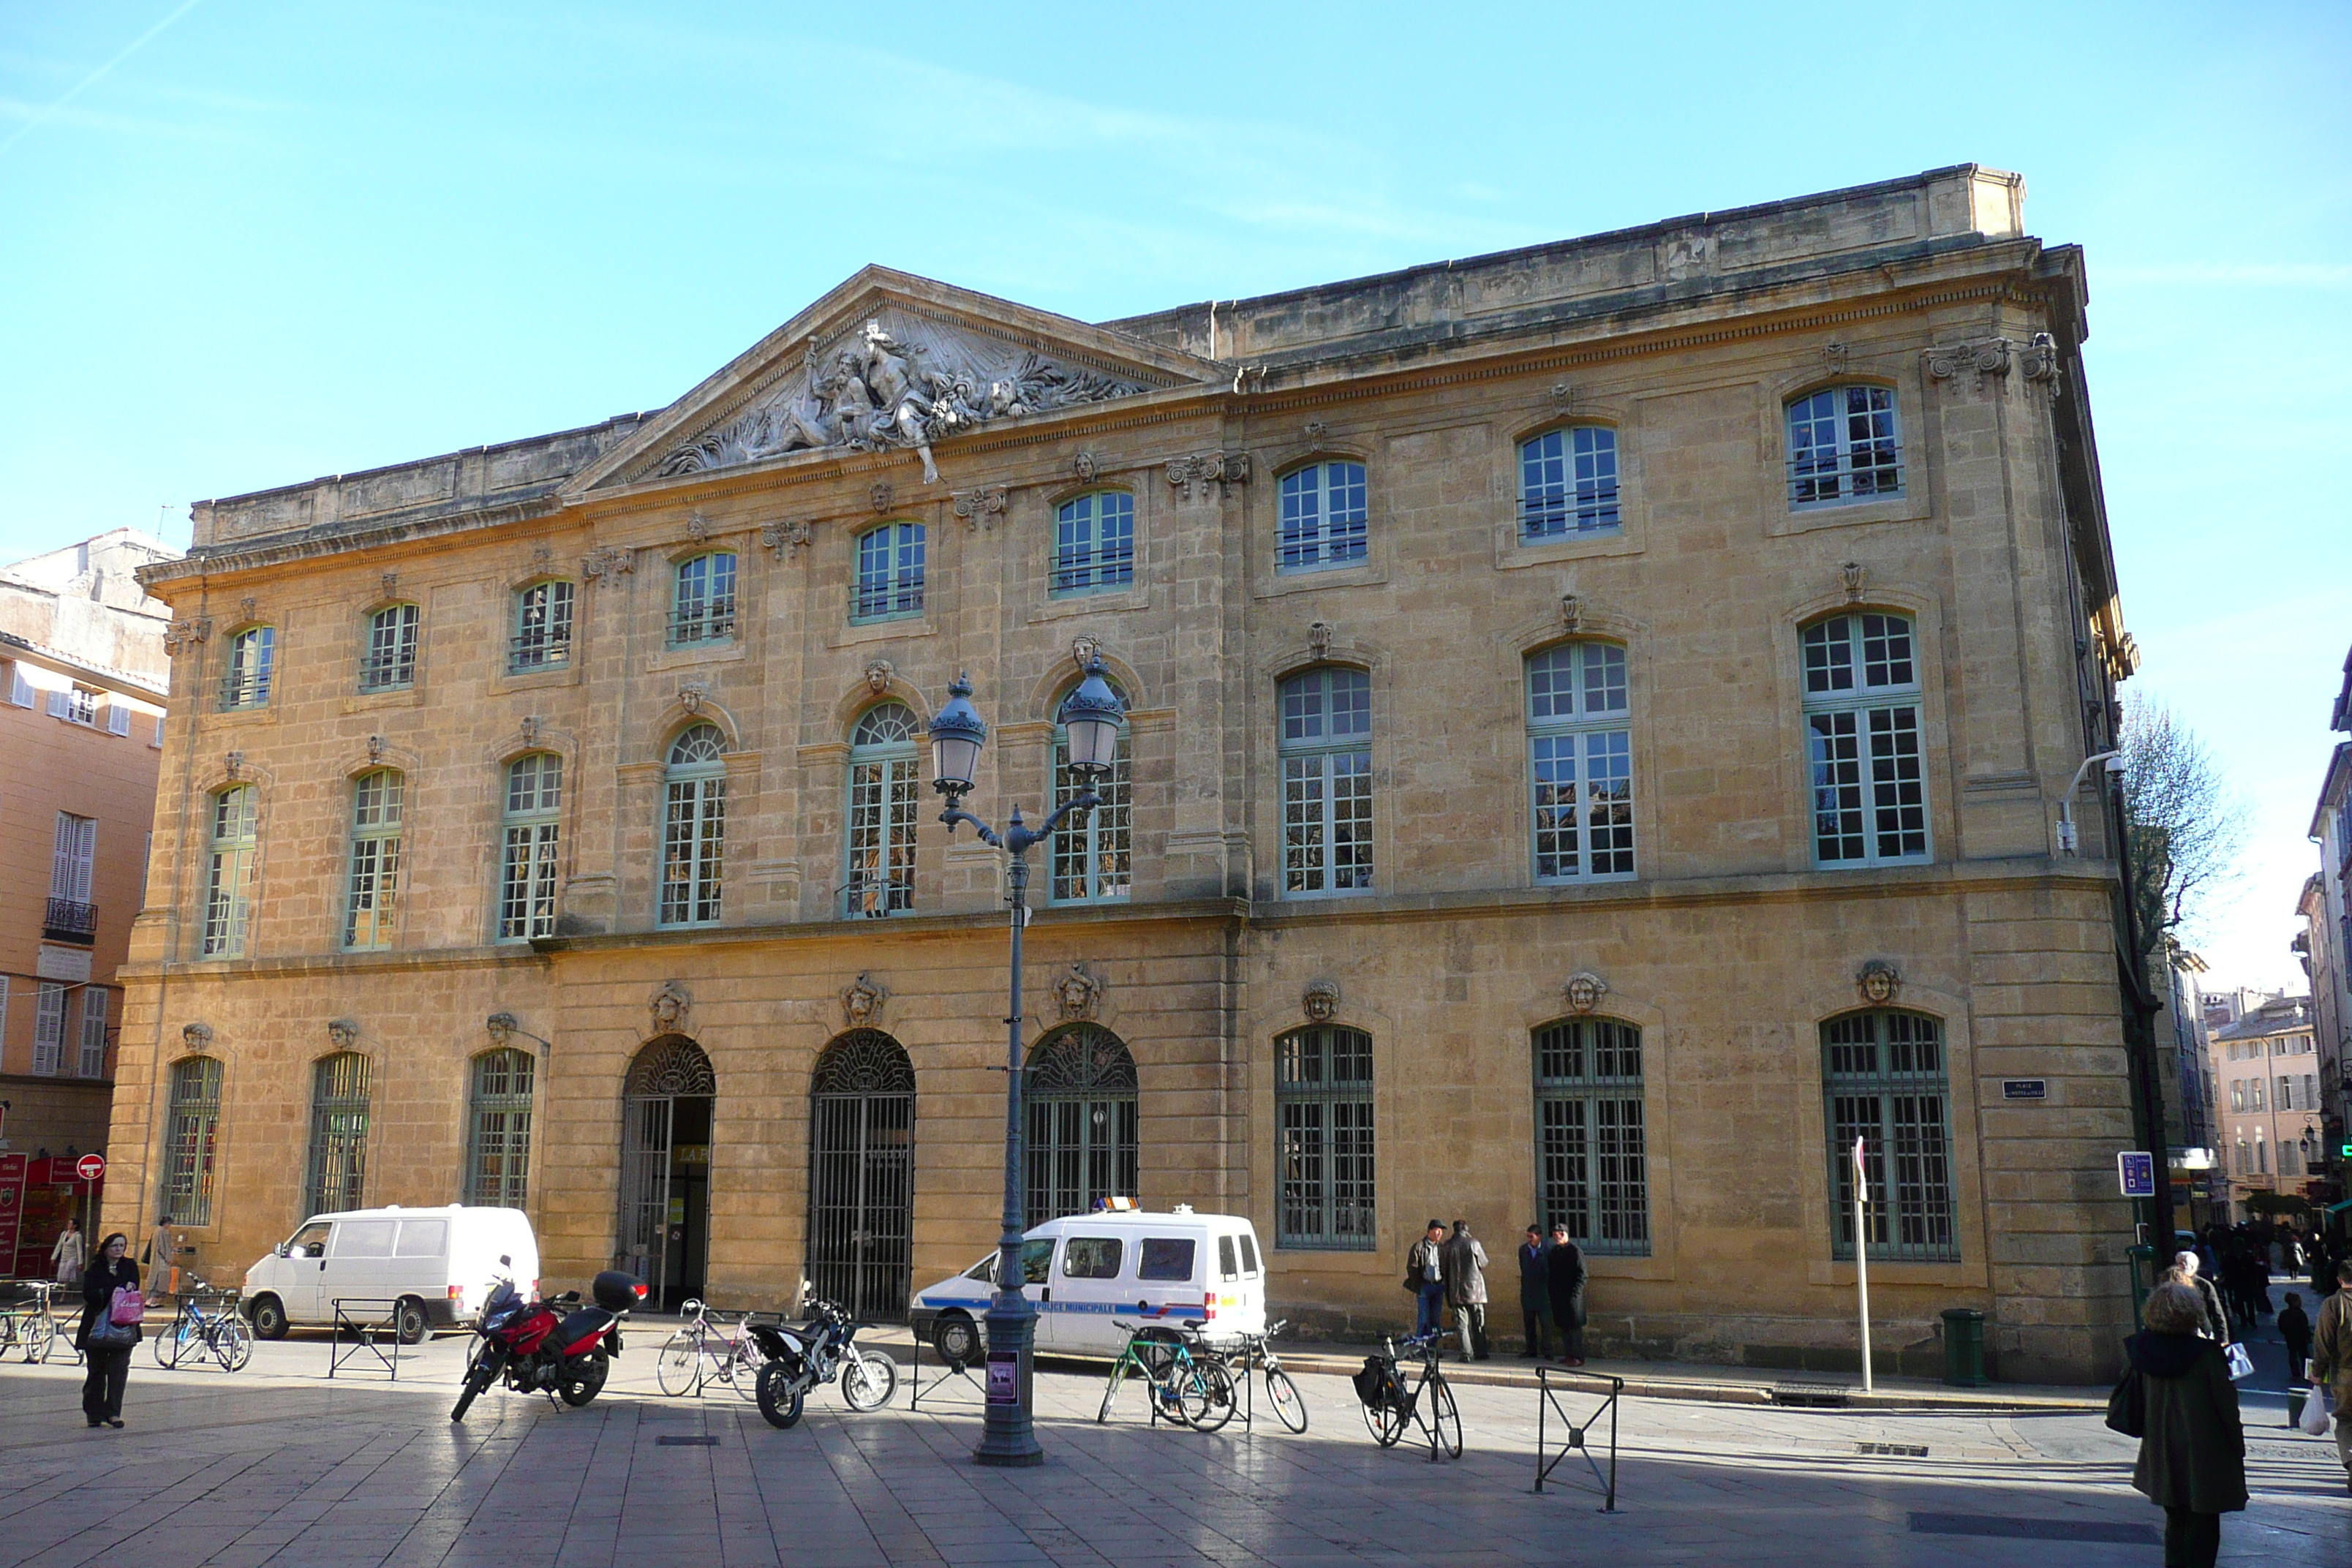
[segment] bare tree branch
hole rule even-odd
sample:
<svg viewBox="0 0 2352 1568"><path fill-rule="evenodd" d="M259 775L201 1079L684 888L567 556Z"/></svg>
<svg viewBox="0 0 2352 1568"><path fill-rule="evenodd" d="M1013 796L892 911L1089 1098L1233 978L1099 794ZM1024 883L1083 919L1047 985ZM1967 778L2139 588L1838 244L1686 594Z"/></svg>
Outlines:
<svg viewBox="0 0 2352 1568"><path fill-rule="evenodd" d="M2215 910L2214 896L2239 875L2239 860L2249 829L2250 811L2209 749L2160 700L2127 700L2121 733L2126 821L2132 829L2134 863L2157 925L2144 934L2151 946L2168 934L2192 941L2208 934L2203 924Z"/></svg>

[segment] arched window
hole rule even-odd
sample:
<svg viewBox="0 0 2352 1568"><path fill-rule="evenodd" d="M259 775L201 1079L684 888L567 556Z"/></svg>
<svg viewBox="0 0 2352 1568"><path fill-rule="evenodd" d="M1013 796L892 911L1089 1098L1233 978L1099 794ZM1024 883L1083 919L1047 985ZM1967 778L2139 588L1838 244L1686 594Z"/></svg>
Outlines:
<svg viewBox="0 0 2352 1568"><path fill-rule="evenodd" d="M1894 391L1864 384L1828 387L1792 400L1787 406L1789 490L1791 506L1805 507L1870 500L1901 494L1900 447Z"/></svg>
<svg viewBox="0 0 2352 1568"><path fill-rule="evenodd" d="M473 1059L466 1203L481 1206L523 1207L526 1203L535 1068L532 1055L509 1047L485 1053Z"/></svg>
<svg viewBox="0 0 2352 1568"><path fill-rule="evenodd" d="M674 593L667 640L672 647L729 640L735 629L737 559L731 552L712 552L677 563L674 574Z"/></svg>
<svg viewBox="0 0 2352 1568"><path fill-rule="evenodd" d="M906 1313L911 1282L911 1225L916 1078L907 1050L890 1036L873 1029L856 1029L836 1037L822 1051L812 1075L807 1275L818 1296L841 1303L861 1319L898 1319Z"/></svg>
<svg viewBox="0 0 2352 1568"><path fill-rule="evenodd" d="M1076 595L1129 586L1133 580L1134 540L1134 501L1129 492L1107 489L1075 498L1057 508L1055 552L1050 593L1055 595Z"/></svg>
<svg viewBox="0 0 2352 1568"><path fill-rule="evenodd" d="M1633 1025L1604 1018L1578 1018L1549 1024L1534 1032L1540 1215L1546 1227L1562 1223L1585 1252L1646 1257L1650 1247L1641 1030Z"/></svg>
<svg viewBox="0 0 2352 1568"><path fill-rule="evenodd" d="M360 677L360 689L365 692L406 688L414 683L420 629L421 608L414 604L400 604L379 610L371 616Z"/></svg>
<svg viewBox="0 0 2352 1568"><path fill-rule="evenodd" d="M1542 883L1627 877L1634 873L1633 802L1626 651L1618 645L1588 641L1559 645L1538 652L1527 660L1527 693L1535 876Z"/></svg>
<svg viewBox="0 0 2352 1568"><path fill-rule="evenodd" d="M666 926L713 923L720 920L726 801L725 738L717 727L707 722L692 725L676 737L667 756L659 923Z"/></svg>
<svg viewBox="0 0 2352 1568"><path fill-rule="evenodd" d="M1328 666L1293 676L1281 683L1279 751L1282 763L1285 892L1289 897L1370 890L1373 885L1372 785L1370 764L1371 711L1369 674L1360 669Z"/></svg>
<svg viewBox="0 0 2352 1568"><path fill-rule="evenodd" d="M503 820L504 834L498 936L507 942L554 934L560 855L562 766L561 756L552 752L533 752L518 759L507 767Z"/></svg>
<svg viewBox="0 0 2352 1568"><path fill-rule="evenodd" d="M1279 483L1280 527L1276 569L1288 572L1346 564L1366 558L1368 533L1368 489L1365 466L1352 461L1338 460L1311 464L1284 475Z"/></svg>
<svg viewBox="0 0 2352 1568"><path fill-rule="evenodd" d="M398 770L380 769L362 775L354 784L346 918L342 942L347 948L383 948L392 944L395 921L402 856L404 779Z"/></svg>
<svg viewBox="0 0 2352 1568"><path fill-rule="evenodd" d="M1621 526L1616 432L1609 426L1585 425L1550 430L1520 444L1519 509L1521 538L1531 542L1612 530Z"/></svg>
<svg viewBox="0 0 2352 1568"><path fill-rule="evenodd" d="M1940 1022L1930 1016L1882 1009L1846 1015L1822 1025L1824 1093L1833 1204L1833 1256L1853 1258L1854 1232L1854 1144L1863 1140L1872 1258L1900 1261L1953 1261L1958 1258L1948 1125L1948 1067Z"/></svg>
<svg viewBox="0 0 2352 1568"><path fill-rule="evenodd" d="M222 1064L216 1058L193 1057L177 1061L172 1068L163 1202L166 1215L174 1225L200 1226L211 1224L214 1169L219 1118Z"/></svg>
<svg viewBox="0 0 2352 1568"><path fill-rule="evenodd" d="M509 642L508 667L510 674L568 666L572 645L575 584L570 581L551 580L528 585L516 595L514 630Z"/></svg>
<svg viewBox="0 0 2352 1568"><path fill-rule="evenodd" d="M1371 1037L1340 1026L1314 1026L1293 1031L1276 1040L1277 1245L1284 1247L1370 1250L1377 1245Z"/></svg>
<svg viewBox="0 0 2352 1568"><path fill-rule="evenodd" d="M848 783L845 914L853 917L879 917L912 910L920 760L916 717L903 703L887 702L868 710L854 726Z"/></svg>
<svg viewBox="0 0 2352 1568"><path fill-rule="evenodd" d="M274 679L274 627L257 625L235 633L228 640L221 691L221 708L226 710L262 707L269 702Z"/></svg>
<svg viewBox="0 0 2352 1568"><path fill-rule="evenodd" d="M355 1053L341 1053L315 1062L306 1193L309 1215L355 1209L363 1205L363 1181L369 1123L370 1071L367 1058Z"/></svg>
<svg viewBox="0 0 2352 1568"><path fill-rule="evenodd" d="M246 955L250 924L257 824L257 789L251 784L239 784L213 795L205 921L200 952L206 957L241 958Z"/></svg>
<svg viewBox="0 0 2352 1568"><path fill-rule="evenodd" d="M915 522L896 522L875 528L858 537L856 570L852 609L852 620L870 621L919 614L924 606L926 543L924 525Z"/></svg>
<svg viewBox="0 0 2352 1568"><path fill-rule="evenodd" d="M1029 1055L1024 1089L1027 1219L1032 1226L1051 1218L1089 1212L1097 1201L1116 1195L1135 1197L1139 1182L1137 1069L1130 1051L1115 1035L1094 1025L1067 1026L1040 1041Z"/></svg>
<svg viewBox="0 0 2352 1568"><path fill-rule="evenodd" d="M1065 818L1054 832L1049 894L1053 902L1118 901L1130 894L1130 728L1122 725L1117 737L1111 772L1090 784L1102 804L1080 821L1076 815ZM1056 808L1087 790L1090 783L1070 770L1067 729L1057 723L1055 734L1053 807ZM1110 683L1123 708L1129 704L1125 692Z"/></svg>
<svg viewBox="0 0 2352 1568"><path fill-rule="evenodd" d="M1903 616L1873 612L1835 616L1804 628L1801 639L1817 861L1827 866L1925 860L1929 852L1920 731L1920 685L1911 622Z"/></svg>

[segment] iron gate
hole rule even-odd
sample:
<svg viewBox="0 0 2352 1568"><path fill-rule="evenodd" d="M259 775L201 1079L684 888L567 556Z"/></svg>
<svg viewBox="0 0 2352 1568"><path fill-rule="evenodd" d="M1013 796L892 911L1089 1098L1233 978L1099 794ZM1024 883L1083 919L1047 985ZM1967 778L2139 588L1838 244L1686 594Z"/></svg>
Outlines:
<svg viewBox="0 0 2352 1568"><path fill-rule="evenodd" d="M903 1321L911 1293L911 1191L915 1079L908 1054L893 1037L876 1030L860 1030L837 1037L823 1053L813 1079L808 1271L811 1289L864 1321Z"/></svg>
<svg viewBox="0 0 2352 1568"><path fill-rule="evenodd" d="M622 1268L647 1283L657 1299L667 1279L669 1193L672 1159L675 1100L682 1097L715 1095L715 1076L707 1057L693 1041L674 1036L646 1046L633 1064L626 1080L616 1248Z"/></svg>

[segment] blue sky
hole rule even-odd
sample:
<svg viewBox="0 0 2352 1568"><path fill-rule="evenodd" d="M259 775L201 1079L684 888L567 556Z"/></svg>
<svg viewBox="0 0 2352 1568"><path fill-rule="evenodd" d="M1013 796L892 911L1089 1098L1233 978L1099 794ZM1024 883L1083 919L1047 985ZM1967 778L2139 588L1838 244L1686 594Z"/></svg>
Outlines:
<svg viewBox="0 0 2352 1568"><path fill-rule="evenodd" d="M2089 370L2127 618L2147 656L2142 677L2218 749L2257 813L2242 895L2204 941L2218 982L2290 984L2291 901L2316 858L2304 834L2330 743L2326 711L2352 633L2352 531L2338 474L2352 403L2352 8L2340 5L291 5L247 0L0 0L0 560L128 523L184 543L186 502L657 408L869 259L1089 319L1283 288L1975 161L2026 174L2032 232L2086 247L2092 296Z"/></svg>

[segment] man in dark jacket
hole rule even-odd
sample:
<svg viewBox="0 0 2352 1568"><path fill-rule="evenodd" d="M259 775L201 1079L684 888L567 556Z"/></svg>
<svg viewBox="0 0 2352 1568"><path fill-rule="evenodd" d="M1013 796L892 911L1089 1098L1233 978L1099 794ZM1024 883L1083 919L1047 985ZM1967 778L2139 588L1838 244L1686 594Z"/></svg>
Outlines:
<svg viewBox="0 0 2352 1568"><path fill-rule="evenodd" d="M1427 1223L1422 1240L1413 1243L1408 1253L1406 1283L1415 1295L1417 1314L1414 1337L1419 1338L1440 1331L1446 1296L1444 1251L1447 1231L1443 1222L1433 1218Z"/></svg>
<svg viewBox="0 0 2352 1568"><path fill-rule="evenodd" d="M1483 1361L1489 1357L1486 1319L1488 1293L1484 1276L1489 1261L1481 1242L1473 1236L1465 1221L1457 1218L1444 1249L1446 1290L1466 1360Z"/></svg>
<svg viewBox="0 0 2352 1568"><path fill-rule="evenodd" d="M2125 1342L2132 1374L2140 1381L2145 1405L2145 1423L2132 1485L2167 1511L2165 1558L2168 1568L2213 1568L2220 1545L2221 1514L2246 1508L2244 1443L2236 1392L2219 1344L2200 1334L2205 1309L2196 1291L2185 1285L2167 1282L2151 1292L2142 1313L2147 1329Z"/></svg>
<svg viewBox="0 0 2352 1568"><path fill-rule="evenodd" d="M1521 1353L1523 1358L1545 1358L1549 1352L1547 1319L1549 1306L1548 1264L1548 1251L1539 1225L1528 1226L1517 1256L1519 1277L1519 1302L1523 1317L1526 1347Z"/></svg>
<svg viewBox="0 0 2352 1568"><path fill-rule="evenodd" d="M1584 1300L1586 1271L1580 1249L1570 1236L1565 1224L1555 1224L1546 1258L1547 1280L1553 1318L1560 1337L1560 1359L1571 1367L1584 1364Z"/></svg>
<svg viewBox="0 0 2352 1568"><path fill-rule="evenodd" d="M2303 1309L2299 1293L2288 1290L2276 1319L2276 1325L2285 1347L2287 1362L2287 1377L2291 1384L2304 1382L2305 1367L2311 1351L2312 1323Z"/></svg>

